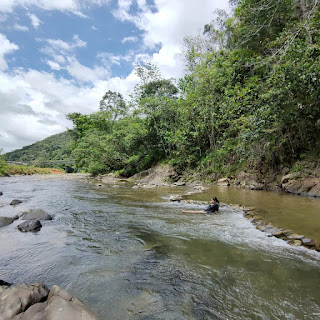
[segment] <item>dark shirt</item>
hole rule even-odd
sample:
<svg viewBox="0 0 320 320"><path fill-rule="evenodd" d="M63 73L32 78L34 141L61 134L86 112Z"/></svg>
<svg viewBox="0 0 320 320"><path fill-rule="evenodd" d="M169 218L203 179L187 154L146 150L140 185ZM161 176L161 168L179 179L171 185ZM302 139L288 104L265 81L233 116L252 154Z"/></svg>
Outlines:
<svg viewBox="0 0 320 320"><path fill-rule="evenodd" d="M215 204L211 204L206 208L205 212L210 213L215 213L213 212L219 211L219 204L217 203L213 203Z"/></svg>

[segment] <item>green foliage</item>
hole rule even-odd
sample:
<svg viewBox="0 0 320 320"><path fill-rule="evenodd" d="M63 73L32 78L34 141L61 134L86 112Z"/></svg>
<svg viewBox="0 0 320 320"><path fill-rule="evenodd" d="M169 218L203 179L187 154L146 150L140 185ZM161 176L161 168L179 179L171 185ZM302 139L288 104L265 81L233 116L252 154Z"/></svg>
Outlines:
<svg viewBox="0 0 320 320"><path fill-rule="evenodd" d="M96 174L115 170L127 176L163 161L169 161L180 171L198 169L209 174L232 174L244 169L255 170L264 173L270 169L279 170L282 165L291 166L298 161L306 159L319 159L320 137L320 21L319 4L317 0L234 0L235 10L231 17L220 10L210 24L204 24L204 34L184 39L184 53L189 71L179 82L179 90L171 79L162 79L158 69L150 64L136 66L136 72L141 81L136 87L134 95L129 103L131 114L120 93L107 91L101 101L100 111L91 115L83 115L76 113L69 115L75 126L73 131L74 145L73 153L77 159L77 168Z"/></svg>
<svg viewBox="0 0 320 320"><path fill-rule="evenodd" d="M74 159L71 148L72 139L69 132L66 131L60 134L54 135L28 146L26 146L21 149L10 152L6 154L6 160L8 161L25 163L40 167L60 168L67 171L67 172L74 171L73 165L74 163Z"/></svg>
<svg viewBox="0 0 320 320"><path fill-rule="evenodd" d="M0 149L0 176L2 176L6 175L7 169L6 159L5 155L1 154L4 152L2 151L4 150Z"/></svg>

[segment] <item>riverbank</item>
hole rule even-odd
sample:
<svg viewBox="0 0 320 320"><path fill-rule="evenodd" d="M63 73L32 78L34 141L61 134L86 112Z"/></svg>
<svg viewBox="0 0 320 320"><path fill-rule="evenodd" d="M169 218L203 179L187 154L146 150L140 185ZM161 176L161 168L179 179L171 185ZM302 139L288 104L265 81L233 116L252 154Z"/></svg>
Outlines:
<svg viewBox="0 0 320 320"><path fill-rule="evenodd" d="M0 173L0 177L3 176L9 176L24 175L45 174L61 174L65 173L65 171L61 169L53 168L41 168L33 166L22 165L10 164L5 164L1 169Z"/></svg>

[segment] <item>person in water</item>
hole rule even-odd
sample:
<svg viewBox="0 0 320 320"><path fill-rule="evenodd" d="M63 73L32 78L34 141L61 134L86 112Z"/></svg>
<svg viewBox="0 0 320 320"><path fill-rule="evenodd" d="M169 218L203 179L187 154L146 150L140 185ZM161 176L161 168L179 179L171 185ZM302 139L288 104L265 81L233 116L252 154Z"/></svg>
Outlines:
<svg viewBox="0 0 320 320"><path fill-rule="evenodd" d="M220 203L217 197L213 197L210 202L211 202L209 206L204 210L181 210L182 212L193 213L214 213L219 211L219 205Z"/></svg>

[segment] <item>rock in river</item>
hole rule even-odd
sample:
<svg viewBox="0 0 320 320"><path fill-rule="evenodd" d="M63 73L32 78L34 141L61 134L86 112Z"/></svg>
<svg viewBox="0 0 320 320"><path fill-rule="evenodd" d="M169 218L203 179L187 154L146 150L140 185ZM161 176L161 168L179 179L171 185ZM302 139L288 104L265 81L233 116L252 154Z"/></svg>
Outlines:
<svg viewBox="0 0 320 320"><path fill-rule="evenodd" d="M19 218L19 216L17 215L11 218L12 217L0 217L0 227L3 227L9 225L15 220Z"/></svg>
<svg viewBox="0 0 320 320"><path fill-rule="evenodd" d="M18 229L23 232L33 232L40 231L40 230L42 226L41 222L38 220L29 220L31 221L26 221L22 223L17 226Z"/></svg>
<svg viewBox="0 0 320 320"><path fill-rule="evenodd" d="M18 199L15 199L11 201L10 205L17 205L21 203L22 203L22 201Z"/></svg>
<svg viewBox="0 0 320 320"><path fill-rule="evenodd" d="M56 285L50 290L43 284L36 283L28 285L24 284L18 285L14 287L7 288L0 293L0 320L7 320L12 319L19 320L40 320L44 319L49 320L98 320L88 308L79 300L71 295L67 292Z"/></svg>
<svg viewBox="0 0 320 320"><path fill-rule="evenodd" d="M52 220L52 218L48 213L41 209L31 209L27 211L22 213L21 216L22 220Z"/></svg>

